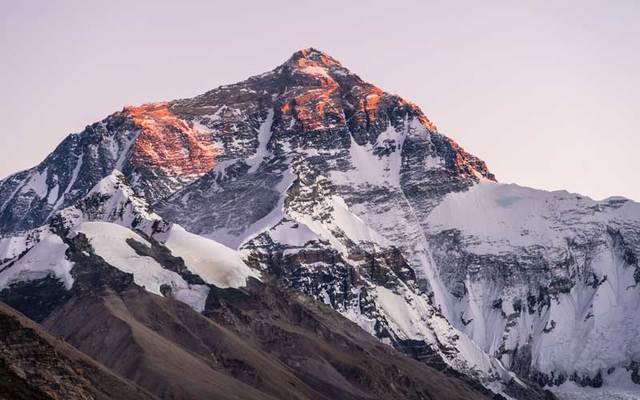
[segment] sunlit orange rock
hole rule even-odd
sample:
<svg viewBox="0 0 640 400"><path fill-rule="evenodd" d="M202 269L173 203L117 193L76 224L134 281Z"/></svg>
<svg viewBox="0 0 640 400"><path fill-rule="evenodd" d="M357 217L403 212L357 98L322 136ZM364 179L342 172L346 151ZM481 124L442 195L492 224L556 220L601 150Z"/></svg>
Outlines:
<svg viewBox="0 0 640 400"><path fill-rule="evenodd" d="M200 176L212 169L215 163L216 150L210 133L190 125L185 121L176 117L169 108L167 103L153 103L140 106L133 106L125 107L123 111L130 116L135 124L140 128L140 133L133 145L131 160L133 165L151 168L172 176L187 177Z"/></svg>
<svg viewBox="0 0 640 400"><path fill-rule="evenodd" d="M281 112L286 115L289 114L291 107L289 102L284 102L281 107Z"/></svg>
<svg viewBox="0 0 640 400"><path fill-rule="evenodd" d="M333 125L345 122L344 113L342 109L341 97L338 91L339 87L337 83L328 73L327 66L338 65L338 62L323 54L319 59L307 59L305 53L312 50L306 49L300 51L305 57L298 58L293 65L294 74L299 74L309 85L303 93L293 98L290 105L287 101L282 106L281 111L285 114L292 112L305 130L317 130L329 128Z"/></svg>
<svg viewBox="0 0 640 400"><path fill-rule="evenodd" d="M297 120L301 122L305 130L316 130L330 127L330 121L333 120L338 123L344 123L344 114L341 107L339 96L332 96L338 85L334 86L310 90L294 99L294 109Z"/></svg>
<svg viewBox="0 0 640 400"><path fill-rule="evenodd" d="M293 117L301 124L304 131L322 130L346 124L346 112L349 116L350 124L368 129L369 124L378 124L382 116L403 108L418 118L423 125L432 131L438 130L420 110L417 106L398 97L385 92L379 88L363 81L358 77L352 74L335 59L313 48L308 48L297 51L286 63L293 78L291 87L286 87L285 96L280 106L282 116Z"/></svg>
<svg viewBox="0 0 640 400"><path fill-rule="evenodd" d="M293 57L299 67L312 66L330 67L331 66L339 66L340 64L338 61L327 55L312 48L306 48L298 51ZM313 54L318 55L318 58L314 59L309 56Z"/></svg>
<svg viewBox="0 0 640 400"><path fill-rule="evenodd" d="M370 121L375 121L377 117L377 108L380 101L380 94L375 92L366 96L365 101L366 102L365 106L365 110L367 114Z"/></svg>

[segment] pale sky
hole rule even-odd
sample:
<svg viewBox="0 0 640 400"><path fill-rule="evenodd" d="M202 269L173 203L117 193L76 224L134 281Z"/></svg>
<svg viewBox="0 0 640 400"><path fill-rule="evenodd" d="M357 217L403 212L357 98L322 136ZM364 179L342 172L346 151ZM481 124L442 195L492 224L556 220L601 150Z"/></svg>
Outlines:
<svg viewBox="0 0 640 400"><path fill-rule="evenodd" d="M455 139L467 150L485 160L500 181L547 189L565 189L600 199L617 194L640 201L640 1L336 1L330 0L308 1L28 1L0 0L0 177L37 164L69 133L77 132L126 105L194 96L223 84L232 83L276 67L298 49L312 46L328 53L364 79L418 104L445 134Z"/></svg>

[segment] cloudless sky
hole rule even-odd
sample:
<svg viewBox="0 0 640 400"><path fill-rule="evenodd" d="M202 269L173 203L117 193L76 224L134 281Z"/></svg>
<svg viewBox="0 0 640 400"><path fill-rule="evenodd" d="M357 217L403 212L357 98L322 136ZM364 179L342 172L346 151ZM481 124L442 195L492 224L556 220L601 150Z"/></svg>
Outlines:
<svg viewBox="0 0 640 400"><path fill-rule="evenodd" d="M485 160L500 181L547 189L566 189L599 199L618 194L640 201L640 1L399 1L335 1L331 0L245 1L30 1L0 0L0 177L37 164L69 133L76 132L126 105L188 97L271 69L285 61L296 49L313 46L328 53L364 79L417 103L444 133L454 138L467 150Z"/></svg>

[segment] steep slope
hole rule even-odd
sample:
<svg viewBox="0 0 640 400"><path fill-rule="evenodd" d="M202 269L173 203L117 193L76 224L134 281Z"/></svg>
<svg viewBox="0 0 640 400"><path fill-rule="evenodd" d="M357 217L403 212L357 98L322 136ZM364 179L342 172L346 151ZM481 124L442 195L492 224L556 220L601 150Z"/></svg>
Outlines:
<svg viewBox="0 0 640 400"><path fill-rule="evenodd" d="M612 385L624 375L629 382L639 356L632 342L639 322L634 309L638 293L634 276L638 250L638 221L635 203L615 199L605 203L564 202L549 193L542 202L555 214L569 214L552 222L561 233L552 246L544 238L546 228L540 223L521 228L532 233L526 246L519 245L520 232L502 239L510 248L488 251L500 257L474 257L452 238L445 219L464 221L479 213L478 228L495 226L494 215L479 207L475 195L479 187L498 187L484 165L435 131L435 127L415 107L390 95L380 93L320 52L303 50L274 72L237 84L218 89L192 100L178 102L174 106L202 125L221 135L228 121L250 121L257 143L250 154L234 149L239 159L220 163L212 171L159 204L160 215L181 223L189 229L241 249L253 265L281 278L281 283L301 290L334 307L369 332L416 357L436 362L439 357L444 363L488 381L513 379L503 368L511 369L525 379L552 386L570 379L584 385L600 385L607 371L617 371ZM501 308L501 301L510 298L520 304L535 303L539 314L550 314L550 298L574 287L592 287L607 275L621 276L612 292L600 296L622 303L610 318L613 305L597 306L594 315L584 310L591 308L592 300L564 300L564 304L577 304L576 318L593 317L617 332L609 350L601 341L606 330L576 327L552 333L549 315L531 321L515 309ZM280 79L286 75L286 88L250 105L265 104L256 124L244 103L232 95L239 93L262 93L266 79ZM597 243L610 243L594 276L590 263ZM570 349L581 344L586 331L593 343L578 362ZM551 220L544 208L528 205L541 222ZM515 213L500 220L507 225L519 226L522 216ZM441 228L432 228L433 222L444 206L448 210ZM597 208L611 209L626 203L628 211L614 216ZM469 235L478 246L490 246L491 238ZM502 283L514 273L521 277L517 286ZM442 201L471 193L464 204ZM549 275L550 264L559 264L566 271ZM582 215L599 214L599 221L579 221ZM539 203L535 190L520 195ZM571 296L589 297L593 294L576 289ZM566 242L577 250L568 258ZM484 201L494 201L490 194L480 193ZM224 110L212 116L205 113L218 108ZM564 314L565 305L552 312ZM514 324L525 325L523 329L511 329ZM496 231L508 231L499 224ZM573 324L571 317L562 325Z"/></svg>
<svg viewBox="0 0 640 400"><path fill-rule="evenodd" d="M208 300L215 288L238 288L257 278L301 291L342 314L379 339L432 366L463 373L495 391L516 398L541 398L537 386L556 387L570 381L582 386L635 385L640 357L637 348L638 256L640 249L638 204L620 198L597 203L579 196L497 184L483 161L464 151L451 139L441 134L416 105L366 82L329 56L314 49L304 49L270 72L187 99L127 108L66 139L41 165L0 181L1 284L14 283L7 295L16 304L34 305L32 317L41 319L67 300L73 269L62 257L44 261L40 253L69 251L55 238L46 239L50 230L82 238L108 264L133 275L133 282L156 294L181 301L206 314ZM110 205L90 190L115 168L121 170L127 193ZM122 227L91 224L94 220L116 223ZM152 205L158 214L149 211L137 194ZM35 290L48 296L33 298Z"/></svg>
<svg viewBox="0 0 640 400"><path fill-rule="evenodd" d="M70 291L87 289L82 286L101 285L116 278L118 287L126 286L130 280L149 291L158 295L174 297L199 311L203 310L211 286L226 288L244 286L249 277L259 278L259 274L247 266L236 252L213 241L190 234L179 226L166 222L151 210L145 200L134 195L124 176L117 170L104 178L75 205L60 211L52 218L50 224L27 232L22 235L0 239L0 258L5 260L0 267L0 298L16 306L23 303L32 310L26 314L36 320L67 300ZM99 270L106 267L125 273L118 278ZM76 266L78 262L92 264L80 271ZM34 302L33 291L45 296ZM45 286L46 290L39 290L38 286Z"/></svg>
<svg viewBox="0 0 640 400"><path fill-rule="evenodd" d="M123 171L131 180L136 191L143 194L149 199L157 199L169 194L207 172L214 165L216 152L211 135L188 124L171 113L167 104L152 104L139 107L127 107L101 121L86 127L82 133L69 135L40 165L29 170L18 173L0 181L0 231L4 234L31 229L46 223L58 210L74 204L101 180L115 169Z"/></svg>
<svg viewBox="0 0 640 400"><path fill-rule="evenodd" d="M106 292L100 295L75 298L51 315L43 324L85 352L124 376L129 377L161 398L251 398L296 399L354 399L483 398L482 389L473 389L457 380L401 355L381 344L329 310L317 310L309 300L273 287L258 284L245 290L225 289L211 297L204 317L182 304L133 289L128 289L120 293Z"/></svg>
<svg viewBox="0 0 640 400"><path fill-rule="evenodd" d="M421 125L434 132L436 128L416 106L363 81L332 58L314 49L306 49L298 52L286 63L272 71L235 85L224 86L191 99L129 107L87 127L82 133L69 135L39 166L20 172L0 181L0 229L3 234L35 228L47 222L57 210L72 205L81 198L101 179L116 169L121 170L131 182L134 189L152 203L163 198L208 172L218 164L227 174L247 166L254 172L271 152L270 139L275 128L280 132L275 135L292 135L296 146L314 137L313 132L324 131L325 150L331 149L336 140L346 147L351 139L345 128L353 132L355 142L373 144L390 119L401 120L409 115L420 121ZM445 152L450 169L470 174L474 170L489 176L483 162L461 150L453 141L437 134L439 152Z"/></svg>
<svg viewBox="0 0 640 400"><path fill-rule="evenodd" d="M637 360L640 353L639 333L640 275L640 204L621 198L613 198L597 202L583 196L562 192L546 192L517 186L483 183L465 192L449 195L428 217L428 228L433 254L445 285L455 298L456 313L461 317L453 322L488 353L493 354L518 373L546 384L559 384L569 380L596 387L608 382L614 385L622 381L631 382L637 370Z"/></svg>
<svg viewBox="0 0 640 400"><path fill-rule="evenodd" d="M89 399L154 399L152 395L128 381L121 379L96 362L69 345L52 336L39 326L4 304L0 302L0 398L16 400Z"/></svg>
<svg viewBox="0 0 640 400"><path fill-rule="evenodd" d="M465 152L449 139L437 133L434 126L415 105L363 81L332 58L311 48L296 52L286 63L272 71L238 84L219 88L192 99L128 108L68 139L46 160L34 170L8 178L3 183L2 229L6 233L36 226L49 220L59 207L77 202L111 168L121 168L137 192L153 202L214 167L184 192L177 192L160 205L162 214L193 232L206 235L235 248L252 236L289 218L298 222L307 218L312 230L331 240L327 252L338 249L344 257L352 243L372 243L384 253L393 251L375 230L387 230L404 243L406 232L416 241L422 234L414 228L415 213L399 186L403 160L399 153L410 148L409 155L439 160L410 171L411 194L426 190L439 196L468 186L482 177L493 179L483 162ZM433 335L431 327L419 329L432 345L442 341L443 348L451 349L458 334L432 305L428 304L423 311L438 320L439 338ZM380 213L391 213L383 226L369 227L349 210L345 202L357 199L360 207L378 207ZM495 376L490 360L470 343L466 343L475 362L485 372ZM424 261L426 252L424 245L417 244L410 257ZM403 333L397 334L384 323L383 328L398 342L408 336ZM314 222L318 213L331 218L330 227ZM90 160L77 161L72 169L67 161L75 154L75 159L88 153ZM463 369L468 362L458 357L450 357L450 362ZM64 180L64 195L58 196L54 181ZM359 314L360 304L354 303L345 312ZM431 271L417 271L417 279L424 281ZM57 177L72 170L76 171L69 179ZM385 198L382 203L366 200L372 196ZM33 189L36 174L43 186ZM369 244L355 252L372 252ZM285 201L290 211L286 217L282 210ZM344 301L353 303L354 296L350 293ZM398 221L406 221L407 230L402 229ZM296 197L284 195L297 190ZM366 180L376 177L372 186ZM335 182L326 179L330 172Z"/></svg>
<svg viewBox="0 0 640 400"><path fill-rule="evenodd" d="M294 54L290 60L273 71L231 86L222 87L195 98L173 102L173 110L221 138L223 150L213 170L156 205L160 214L192 231L242 250L252 265L282 278L281 282L328 303L371 333L418 358L450 366L489 382L513 380L513 376L449 323L444 290L440 286L420 221L449 192L462 190L482 179L494 179L484 163L460 149L453 141L437 133L435 127L416 106L365 82L328 56L310 48Z"/></svg>
<svg viewBox="0 0 640 400"><path fill-rule="evenodd" d="M315 302L299 293L283 290L266 281L242 262L236 252L208 239L199 237L161 219L149 209L144 200L134 196L121 173L115 172L100 182L76 206L60 211L47 226L26 234L34 240L14 241L28 244L4 265L0 274L3 283L0 298L41 322L50 330L123 377L133 381L159 398L184 399L213 397L223 399L414 399L435 398L450 399L487 398L487 390L454 375L438 372L381 344L329 308L319 308ZM49 254L47 261L39 257L43 252Z"/></svg>

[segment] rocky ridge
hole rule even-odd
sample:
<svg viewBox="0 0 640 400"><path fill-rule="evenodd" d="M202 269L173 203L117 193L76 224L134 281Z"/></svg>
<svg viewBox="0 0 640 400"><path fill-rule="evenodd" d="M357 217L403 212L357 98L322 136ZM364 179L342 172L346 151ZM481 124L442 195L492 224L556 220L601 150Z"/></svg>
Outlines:
<svg viewBox="0 0 640 400"><path fill-rule="evenodd" d="M584 386L632 385L637 363L637 289L640 213L637 203L615 197L599 203L574 194L539 191L496 183L484 162L464 151L451 139L441 134L417 106L366 82L329 56L314 49L303 49L274 70L239 83L220 87L194 98L128 108L66 139L41 165L0 181L0 230L18 250L40 237L38 226L52 221L58 210L75 204L115 168L121 170L133 193L153 205L155 219L179 224L188 231L238 250L250 268L274 279L281 286L298 290L330 306L379 339L427 363L462 373L505 395L517 398L536 397L536 386L556 387L571 381ZM180 292L191 306L197 297L188 286L201 284L183 277L172 293ZM151 224L140 231L151 237L156 227ZM614 337L607 346L601 337Z"/></svg>
<svg viewBox="0 0 640 400"><path fill-rule="evenodd" d="M133 382L157 398L186 399L214 396L223 399L331 399L338 395L345 399L489 398L490 392L473 382L466 382L458 376L439 372L382 344L331 309L296 291L281 288L243 263L234 265L234 251L163 220L149 209L144 200L135 196L121 173L115 172L102 180L75 206L59 211L49 224L38 229L39 236L5 258L11 260L0 270L0 279L3 283L0 299L18 309L122 378ZM203 247L216 253L209 258L199 241L207 241ZM45 253L48 260L39 259Z"/></svg>

